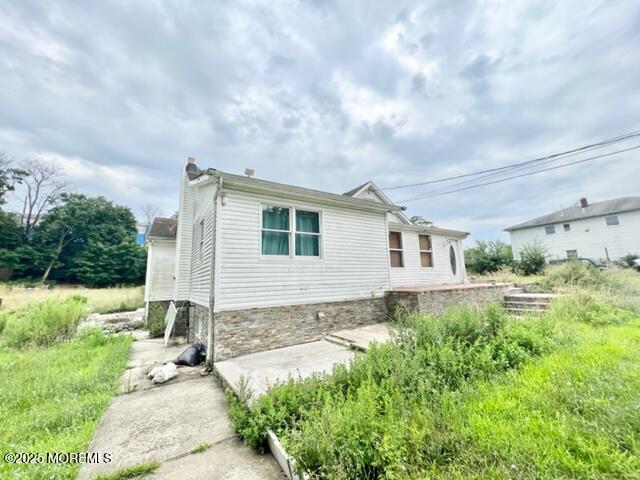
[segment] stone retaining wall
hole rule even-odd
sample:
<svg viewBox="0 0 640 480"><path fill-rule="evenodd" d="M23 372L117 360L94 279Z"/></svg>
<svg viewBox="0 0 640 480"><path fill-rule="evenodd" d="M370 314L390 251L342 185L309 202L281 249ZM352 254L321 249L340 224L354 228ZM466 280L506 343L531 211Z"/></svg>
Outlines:
<svg viewBox="0 0 640 480"><path fill-rule="evenodd" d="M386 296L388 312L392 315L397 311L404 312L420 312L435 315L439 314L449 306L466 306L474 308L479 308L490 303L503 304L505 292L512 286L504 283L494 285L477 285L469 286L465 285L419 291L389 291Z"/></svg>
<svg viewBox="0 0 640 480"><path fill-rule="evenodd" d="M219 312L214 314L214 362L241 355L288 346L321 339L330 332L382 322L386 317L385 298L380 297L357 300L258 308Z"/></svg>
<svg viewBox="0 0 640 480"><path fill-rule="evenodd" d="M208 332L209 310L208 308L197 304L192 304L190 308L189 332L188 339L189 343L193 343L200 342L207 345L208 341Z"/></svg>

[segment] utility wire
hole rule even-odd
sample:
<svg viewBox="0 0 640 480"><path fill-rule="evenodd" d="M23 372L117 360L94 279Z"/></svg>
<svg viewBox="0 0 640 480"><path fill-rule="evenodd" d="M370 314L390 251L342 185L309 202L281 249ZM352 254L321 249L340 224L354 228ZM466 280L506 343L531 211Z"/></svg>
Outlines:
<svg viewBox="0 0 640 480"><path fill-rule="evenodd" d="M396 202L394 203L404 203L421 199L439 196L476 188L483 186L495 184L510 180L548 171L583 163L601 158L606 157L640 148L640 144L636 146L606 153L580 160L550 167L529 172L492 181L455 189L442 192L431 192Z"/></svg>
<svg viewBox="0 0 640 480"><path fill-rule="evenodd" d="M496 172L514 170L520 167L528 166L547 161L559 159L561 157L602 147L640 136L640 129L632 132L621 135L595 143L558 153L545 156L522 162L460 175L422 182L381 188L381 190L393 190L418 186L421 186L474 176L482 174Z"/></svg>

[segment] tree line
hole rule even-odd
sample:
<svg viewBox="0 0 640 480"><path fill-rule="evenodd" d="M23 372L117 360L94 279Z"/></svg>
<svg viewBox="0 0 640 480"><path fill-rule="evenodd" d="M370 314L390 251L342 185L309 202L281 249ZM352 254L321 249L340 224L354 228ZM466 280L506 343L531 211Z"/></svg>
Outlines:
<svg viewBox="0 0 640 480"><path fill-rule="evenodd" d="M143 283L146 266L146 250L135 242L137 230L135 217L128 207L117 205L101 196L93 197L73 192L62 180L61 172L51 164L40 160L30 160L17 164L0 153L0 278L16 280L37 280L44 282L74 283L92 286L105 286ZM6 207L8 194L16 196L21 206L21 212L9 211Z"/></svg>

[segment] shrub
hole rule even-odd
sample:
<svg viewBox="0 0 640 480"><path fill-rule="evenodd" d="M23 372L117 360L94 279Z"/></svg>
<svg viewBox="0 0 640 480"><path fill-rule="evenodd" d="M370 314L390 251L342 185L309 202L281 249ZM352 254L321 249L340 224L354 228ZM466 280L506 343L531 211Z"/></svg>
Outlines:
<svg viewBox="0 0 640 480"><path fill-rule="evenodd" d="M512 249L510 245L500 241L482 242L484 241L476 241L476 247L465 249L465 263L468 271L479 274L493 273L505 267L512 266L513 260Z"/></svg>
<svg viewBox="0 0 640 480"><path fill-rule="evenodd" d="M69 339L74 335L77 325L85 312L86 298L73 295L62 301L48 300L23 309L5 314L6 324L4 334L4 343L11 347L44 346L49 345L61 340Z"/></svg>
<svg viewBox="0 0 640 480"><path fill-rule="evenodd" d="M640 254L632 254L630 253L620 258L622 259L619 259L627 266L631 268L633 268L637 265L635 265L635 260L639 258L640 258Z"/></svg>
<svg viewBox="0 0 640 480"><path fill-rule="evenodd" d="M602 273L592 266L588 266L579 261L571 261L548 269L544 277L539 283L544 288L581 287L594 287L598 288L604 286L606 280Z"/></svg>
<svg viewBox="0 0 640 480"><path fill-rule="evenodd" d="M545 254L546 252L544 247L538 243L534 243L523 246L519 253L520 259L516 262L515 267L522 275L534 275L542 273L546 264Z"/></svg>
<svg viewBox="0 0 640 480"><path fill-rule="evenodd" d="M626 323L636 318L635 314L629 310L617 307L600 301L592 295L585 293L578 293L573 295L569 295L559 299L554 304L553 309L553 313L558 317L565 320L570 319L595 326L602 326L620 324Z"/></svg>

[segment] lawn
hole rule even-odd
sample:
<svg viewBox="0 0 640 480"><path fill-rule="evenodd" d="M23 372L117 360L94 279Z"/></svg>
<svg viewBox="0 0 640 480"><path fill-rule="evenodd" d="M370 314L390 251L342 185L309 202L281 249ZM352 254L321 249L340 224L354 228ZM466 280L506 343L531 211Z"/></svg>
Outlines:
<svg viewBox="0 0 640 480"><path fill-rule="evenodd" d="M49 299L62 300L72 295L79 295L88 299L87 305L91 312L104 313L129 310L134 310L143 306L144 287L119 287L94 289L70 286L57 286L50 288L30 287L8 284L0 284L0 296L3 300L0 312L3 311L21 308Z"/></svg>
<svg viewBox="0 0 640 480"><path fill-rule="evenodd" d="M493 305L479 312L453 308L437 318L415 315L398 319L396 341L376 347L354 359L349 367L337 367L332 374L275 386L249 409L245 407L243 395L239 399L229 392L231 422L245 442L259 449L265 448L265 431L271 428L302 468L314 478L352 479L477 478L513 479L599 478L636 479L640 470L640 316L636 302L640 292L640 275L633 271L599 272L572 265L550 270L537 282L567 293L545 316L517 319Z"/></svg>

